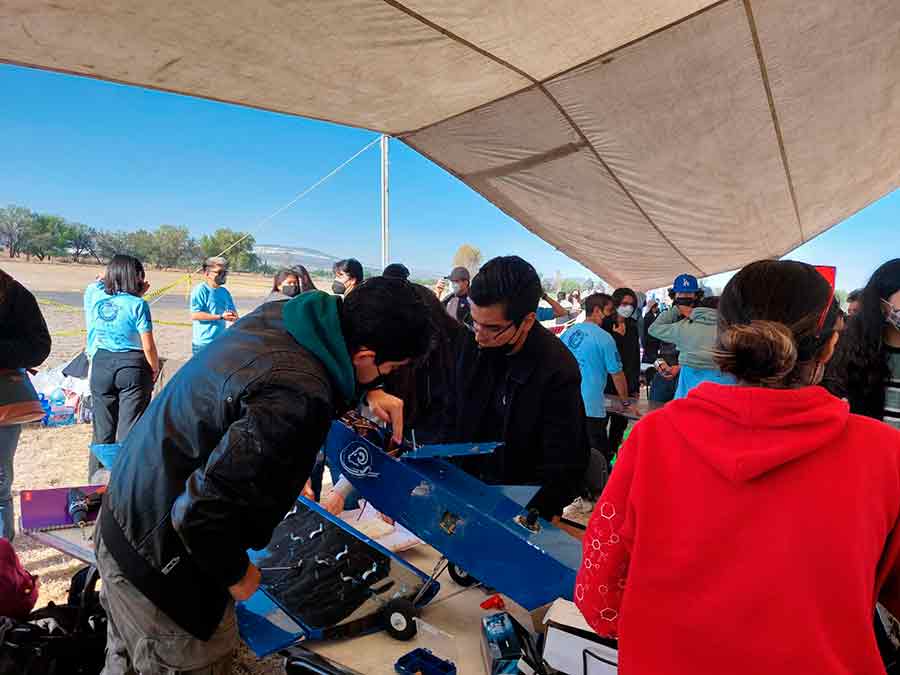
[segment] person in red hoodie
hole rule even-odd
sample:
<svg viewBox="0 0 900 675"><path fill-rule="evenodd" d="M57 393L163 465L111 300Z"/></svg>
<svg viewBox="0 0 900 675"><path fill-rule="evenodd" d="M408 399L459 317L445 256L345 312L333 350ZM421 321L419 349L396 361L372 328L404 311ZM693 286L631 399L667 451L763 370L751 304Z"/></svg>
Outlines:
<svg viewBox="0 0 900 675"><path fill-rule="evenodd" d="M707 382L637 423L595 508L584 539L584 554L574 593L577 606L597 633L619 638L619 671L624 675L714 675L884 674L871 620L877 599L895 613L900 611L900 530L900 432L882 423L849 413L848 405L817 385L837 342L840 313L828 283L810 265L789 261L759 261L744 268L730 281L721 296L717 364L740 381L737 387Z"/></svg>

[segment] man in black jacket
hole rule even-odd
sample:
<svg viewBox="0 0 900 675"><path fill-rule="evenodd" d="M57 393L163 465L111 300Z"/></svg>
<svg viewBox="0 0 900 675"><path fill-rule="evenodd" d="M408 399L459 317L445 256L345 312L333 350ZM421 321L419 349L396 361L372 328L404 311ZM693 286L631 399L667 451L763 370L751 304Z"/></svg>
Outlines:
<svg viewBox="0 0 900 675"><path fill-rule="evenodd" d="M466 459L462 468L488 483L541 486L529 505L547 520L555 519L578 494L588 461L589 453L579 367L571 352L553 335L536 321L536 312L542 292L540 279L532 266L518 256L496 258L485 264L473 279L470 293L474 332L462 345L457 366L458 394L455 415L455 432L459 440L502 441L503 445L490 456Z"/></svg>
<svg viewBox="0 0 900 675"><path fill-rule="evenodd" d="M637 294L628 287L616 288L612 296L616 310L616 314L606 318L601 325L612 335L618 349L628 387L629 397L636 398L640 396L640 369L641 359L638 323L634 317L637 305ZM629 419L616 413L610 413L607 417L609 424L608 438L610 452L615 453L622 442ZM606 386L606 393L614 396L617 392L611 378Z"/></svg>
<svg viewBox="0 0 900 675"><path fill-rule="evenodd" d="M363 391L371 410L393 425L394 438L402 436L402 401L377 388L390 371L427 352L432 330L424 305L406 281L376 278L358 287L344 300L313 290L288 302L263 304L186 364L153 402L124 442L101 513L96 548L109 622L106 675L125 673L227 673L237 638L233 602L250 598L260 582L260 571L249 562L246 550L263 548L303 488L333 418L349 408Z"/></svg>

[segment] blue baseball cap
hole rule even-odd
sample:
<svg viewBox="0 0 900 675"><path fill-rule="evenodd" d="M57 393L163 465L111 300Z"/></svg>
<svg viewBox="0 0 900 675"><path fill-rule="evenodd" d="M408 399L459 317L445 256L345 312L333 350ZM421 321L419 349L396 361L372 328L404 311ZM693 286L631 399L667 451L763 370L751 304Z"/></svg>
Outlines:
<svg viewBox="0 0 900 675"><path fill-rule="evenodd" d="M701 289L697 278L688 274L681 274L676 277L673 283L672 291L676 293L695 293L700 291Z"/></svg>

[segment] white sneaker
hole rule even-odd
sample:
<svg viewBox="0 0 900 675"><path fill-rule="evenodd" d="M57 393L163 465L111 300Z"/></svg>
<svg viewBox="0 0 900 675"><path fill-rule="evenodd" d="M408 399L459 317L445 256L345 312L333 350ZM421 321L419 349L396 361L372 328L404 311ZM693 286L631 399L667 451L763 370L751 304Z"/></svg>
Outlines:
<svg viewBox="0 0 900 675"><path fill-rule="evenodd" d="M574 501L568 508L581 515L587 515L591 514L595 506L596 502L586 498L578 497Z"/></svg>

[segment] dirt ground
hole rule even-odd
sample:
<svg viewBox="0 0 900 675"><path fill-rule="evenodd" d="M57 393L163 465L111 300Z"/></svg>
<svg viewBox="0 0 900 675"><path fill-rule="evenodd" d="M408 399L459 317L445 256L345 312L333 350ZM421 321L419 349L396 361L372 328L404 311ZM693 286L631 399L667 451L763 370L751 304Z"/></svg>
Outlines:
<svg viewBox="0 0 900 675"><path fill-rule="evenodd" d="M69 361L82 350L84 341L81 299L84 288L104 269L100 266L47 263L30 263L0 259L0 266L29 289L38 299L53 339L53 350L43 367L52 367ZM69 427L51 428L29 425L23 431L15 457L14 500L18 512L18 496L22 489L82 485L86 483L88 454L91 435L91 425L78 424ZM179 281L178 286L151 307L155 336L161 356L178 361L189 359L191 350L191 332L187 304L189 289L200 281L198 274L189 279L181 272L147 270L152 292ZM40 545L28 536L19 534L13 543L26 568L32 573L40 575L42 582L38 606L44 606L48 601L65 602L71 576L82 564L53 549ZM271 288L271 278L256 275L231 274L227 283L241 315L253 310ZM234 672L260 674L283 673L278 657L259 662L245 648L240 654ZM186 325L170 325L161 322L169 322Z"/></svg>

